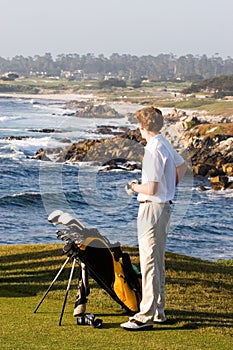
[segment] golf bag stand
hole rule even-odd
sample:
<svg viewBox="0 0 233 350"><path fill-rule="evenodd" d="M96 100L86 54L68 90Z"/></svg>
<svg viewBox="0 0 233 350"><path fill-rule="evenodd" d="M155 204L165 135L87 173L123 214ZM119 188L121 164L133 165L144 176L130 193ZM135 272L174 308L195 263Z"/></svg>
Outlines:
<svg viewBox="0 0 233 350"><path fill-rule="evenodd" d="M70 287L74 271L76 261L76 257L72 255L73 256L68 256L58 272L48 288L44 294L42 298L36 307L34 311L35 314L51 289L55 282L58 278L68 262L73 259L71 268L68 282L65 295L61 313L59 321L59 326L61 326L63 316L67 300Z"/></svg>

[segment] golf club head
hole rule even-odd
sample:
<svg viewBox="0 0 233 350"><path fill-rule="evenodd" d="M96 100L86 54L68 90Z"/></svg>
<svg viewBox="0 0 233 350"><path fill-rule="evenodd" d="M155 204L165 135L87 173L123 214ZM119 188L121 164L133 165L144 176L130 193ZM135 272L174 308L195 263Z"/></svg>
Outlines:
<svg viewBox="0 0 233 350"><path fill-rule="evenodd" d="M70 231L71 230L64 229L62 230L58 230L57 233L57 238L63 240L69 240L71 236Z"/></svg>
<svg viewBox="0 0 233 350"><path fill-rule="evenodd" d="M56 210L52 212L48 217L48 221L54 224L54 225L58 225L60 222L59 223L59 218L63 213L64 212L60 210Z"/></svg>
<svg viewBox="0 0 233 350"><path fill-rule="evenodd" d="M83 230L84 227L83 226L79 221L80 220L75 219L70 213L63 213L59 218L59 220L58 218L60 224L67 226L76 226L78 230Z"/></svg>
<svg viewBox="0 0 233 350"><path fill-rule="evenodd" d="M76 232L75 232L71 230L58 230L57 233L57 238L64 241L71 241L71 240L77 244L78 244L83 241L85 237Z"/></svg>

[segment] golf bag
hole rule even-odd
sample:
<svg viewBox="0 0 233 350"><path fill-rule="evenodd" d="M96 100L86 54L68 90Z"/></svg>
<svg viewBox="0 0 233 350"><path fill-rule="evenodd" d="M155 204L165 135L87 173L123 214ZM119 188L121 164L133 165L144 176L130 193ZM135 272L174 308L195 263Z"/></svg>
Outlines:
<svg viewBox="0 0 233 350"><path fill-rule="evenodd" d="M57 238L67 242L63 248L63 252L70 256L80 261L80 267L79 288L75 307L79 306L80 312L76 316L85 312L85 306L90 290L88 282L89 274L98 284L102 288L119 304L130 314L138 311L141 298L141 277L135 266L131 262L129 254L122 251L119 242L111 244L106 237L102 236L96 229L88 229L83 226L80 221L74 218L71 214L57 210L50 214L48 220L56 225L62 225L66 227L57 231Z"/></svg>

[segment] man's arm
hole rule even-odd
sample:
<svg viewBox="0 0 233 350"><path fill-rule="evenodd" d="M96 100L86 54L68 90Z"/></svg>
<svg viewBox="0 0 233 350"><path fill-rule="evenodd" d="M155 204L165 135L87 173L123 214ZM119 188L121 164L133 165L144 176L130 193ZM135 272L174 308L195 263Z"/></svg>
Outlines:
<svg viewBox="0 0 233 350"><path fill-rule="evenodd" d="M158 186L158 182L153 182L151 181L144 184L139 184L133 183L131 187L134 192L137 192L145 195L149 195L150 196L155 194L157 190Z"/></svg>
<svg viewBox="0 0 233 350"><path fill-rule="evenodd" d="M178 185L178 184L183 178L185 174L187 169L187 165L185 161L184 163L183 163L180 165L176 167L176 185Z"/></svg>

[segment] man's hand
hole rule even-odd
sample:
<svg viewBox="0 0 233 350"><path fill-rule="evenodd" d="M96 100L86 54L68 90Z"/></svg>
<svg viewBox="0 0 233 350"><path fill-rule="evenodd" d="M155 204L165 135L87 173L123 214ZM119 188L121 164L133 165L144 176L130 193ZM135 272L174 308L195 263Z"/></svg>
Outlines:
<svg viewBox="0 0 233 350"><path fill-rule="evenodd" d="M138 180L134 179L136 180L133 180L128 183L127 184L125 187L125 191L126 191L128 195L132 196L135 192L133 191L132 187L134 184L138 184L139 183Z"/></svg>

